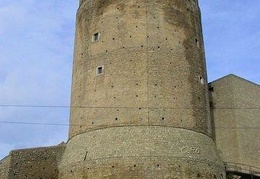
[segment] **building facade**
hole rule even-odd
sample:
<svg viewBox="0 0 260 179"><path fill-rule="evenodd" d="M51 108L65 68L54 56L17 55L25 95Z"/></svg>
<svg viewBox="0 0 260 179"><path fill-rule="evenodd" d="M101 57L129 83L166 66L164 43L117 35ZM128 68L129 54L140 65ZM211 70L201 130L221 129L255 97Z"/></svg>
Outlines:
<svg viewBox="0 0 260 179"><path fill-rule="evenodd" d="M195 178L210 179L214 178L219 179L226 178L230 176L243 174L254 177L259 176L259 163L260 142L250 143L249 139L253 137L255 141L259 141L259 136L253 127L259 125L259 85L251 83L232 75L208 84L207 80L201 22L200 11L197 0L119 0L80 0L77 15L73 75L69 139L68 143L54 147L12 151L9 156L2 160L0 164L0 178L42 178L77 179L97 179L101 178L114 179L128 178L153 179L186 179ZM251 91L250 96L245 93Z"/></svg>
<svg viewBox="0 0 260 179"><path fill-rule="evenodd" d="M224 167L218 156L212 135L207 87L203 42L200 20L200 13L197 1L140 0L100 1L81 0L79 6L77 16L75 49L71 105L74 106L71 111L69 140L60 167L60 178L67 178L119 178L191 178L199 176L203 178L224 178Z"/></svg>
<svg viewBox="0 0 260 179"><path fill-rule="evenodd" d="M246 80L234 75L228 75L209 84L211 104L211 117L214 122L215 139L220 156L225 164L226 170L237 175L241 175L245 178L251 178L251 176L260 176L260 136L259 132L260 120L260 87L259 85ZM246 174L250 174L247 177Z"/></svg>

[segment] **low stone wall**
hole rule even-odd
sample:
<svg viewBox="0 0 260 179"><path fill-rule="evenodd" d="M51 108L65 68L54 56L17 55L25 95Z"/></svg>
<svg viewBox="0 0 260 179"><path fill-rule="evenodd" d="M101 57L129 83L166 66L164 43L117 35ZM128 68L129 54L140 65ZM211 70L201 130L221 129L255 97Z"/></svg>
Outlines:
<svg viewBox="0 0 260 179"><path fill-rule="evenodd" d="M10 166L10 156L8 156L6 157L0 161L0 179L7 179L8 177L9 170Z"/></svg>
<svg viewBox="0 0 260 179"><path fill-rule="evenodd" d="M61 159L62 154L65 149L65 145L62 145L53 147L36 148L17 150L11 151L8 157L0 167L0 170L2 167L1 175L2 179L9 179L13 178L26 179L54 179L58 178L59 171L58 170L58 165Z"/></svg>

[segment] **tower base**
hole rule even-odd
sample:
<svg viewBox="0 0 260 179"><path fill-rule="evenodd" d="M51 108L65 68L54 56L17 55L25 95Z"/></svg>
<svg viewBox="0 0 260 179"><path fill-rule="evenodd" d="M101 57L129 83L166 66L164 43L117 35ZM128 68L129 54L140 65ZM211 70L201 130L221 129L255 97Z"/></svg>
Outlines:
<svg viewBox="0 0 260 179"><path fill-rule="evenodd" d="M177 128L158 126L134 126L132 127L119 127L100 129L95 130L75 136L69 141L61 163L59 167L60 174L58 178L63 179L129 179L137 178L144 179L189 179L193 178L218 179L225 178L225 170L217 155L214 142L209 136L189 130Z"/></svg>

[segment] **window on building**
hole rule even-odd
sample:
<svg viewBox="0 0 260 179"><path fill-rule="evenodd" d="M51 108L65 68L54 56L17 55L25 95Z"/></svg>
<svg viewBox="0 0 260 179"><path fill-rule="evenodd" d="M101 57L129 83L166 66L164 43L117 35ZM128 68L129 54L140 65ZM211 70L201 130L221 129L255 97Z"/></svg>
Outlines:
<svg viewBox="0 0 260 179"><path fill-rule="evenodd" d="M98 41L100 37L100 33L95 33L92 38L93 43L94 42Z"/></svg>
<svg viewBox="0 0 260 179"><path fill-rule="evenodd" d="M104 70L103 66L99 66L98 68L97 66L97 75L99 75L103 74L103 70Z"/></svg>
<svg viewBox="0 0 260 179"><path fill-rule="evenodd" d="M201 76L199 76L199 80L201 84L204 84L205 82L203 77Z"/></svg>
<svg viewBox="0 0 260 179"><path fill-rule="evenodd" d="M200 44L198 39L196 37L195 42L197 47L200 48Z"/></svg>

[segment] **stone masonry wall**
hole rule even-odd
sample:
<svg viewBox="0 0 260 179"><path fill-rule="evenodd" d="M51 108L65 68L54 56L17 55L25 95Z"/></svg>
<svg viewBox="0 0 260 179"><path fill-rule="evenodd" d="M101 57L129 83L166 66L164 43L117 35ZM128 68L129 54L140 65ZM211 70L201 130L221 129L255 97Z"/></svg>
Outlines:
<svg viewBox="0 0 260 179"><path fill-rule="evenodd" d="M77 14L76 33L73 72L72 99L70 137L89 131L101 128L120 126L150 125L155 126L169 126L189 129L211 135L207 89L206 73L204 55L204 48L200 20L200 11L196 0L149 0L100 0L81 0ZM98 74L99 67L102 72Z"/></svg>
<svg viewBox="0 0 260 179"><path fill-rule="evenodd" d="M0 161L0 179L7 179L8 177L10 166L10 156L8 156L6 157Z"/></svg>
<svg viewBox="0 0 260 179"><path fill-rule="evenodd" d="M224 167L218 157L213 139L210 120L207 81L201 23L200 11L197 0L81 0L77 15L73 75L69 140L60 167L59 178L64 179L97 179L101 178L114 179L128 178L149 179L154 178L158 179L169 178L181 179L202 178L225 178Z"/></svg>
<svg viewBox="0 0 260 179"><path fill-rule="evenodd" d="M0 179L57 179L59 171L58 170L58 165L61 159L61 157L65 148L65 144L60 146L40 148L36 148L17 150L11 151L8 157L9 161L9 167L4 167L5 173L8 171L8 175L4 174L2 178Z"/></svg>
<svg viewBox="0 0 260 179"><path fill-rule="evenodd" d="M249 81L243 79L234 75L228 75L210 84L212 89L211 93L212 115L215 125L216 144L222 158L226 165L227 170L232 171L237 171L252 174L260 175L260 135L259 131L260 123L260 86Z"/></svg>
<svg viewBox="0 0 260 179"><path fill-rule="evenodd" d="M140 126L138 127L120 127L97 130L76 136L69 141L61 163L59 167L60 171L59 179L134 179L188 179L224 179L225 175L222 164L219 160L218 154L215 151L215 143L206 135L189 130L181 129L176 129L169 127L158 127Z"/></svg>

